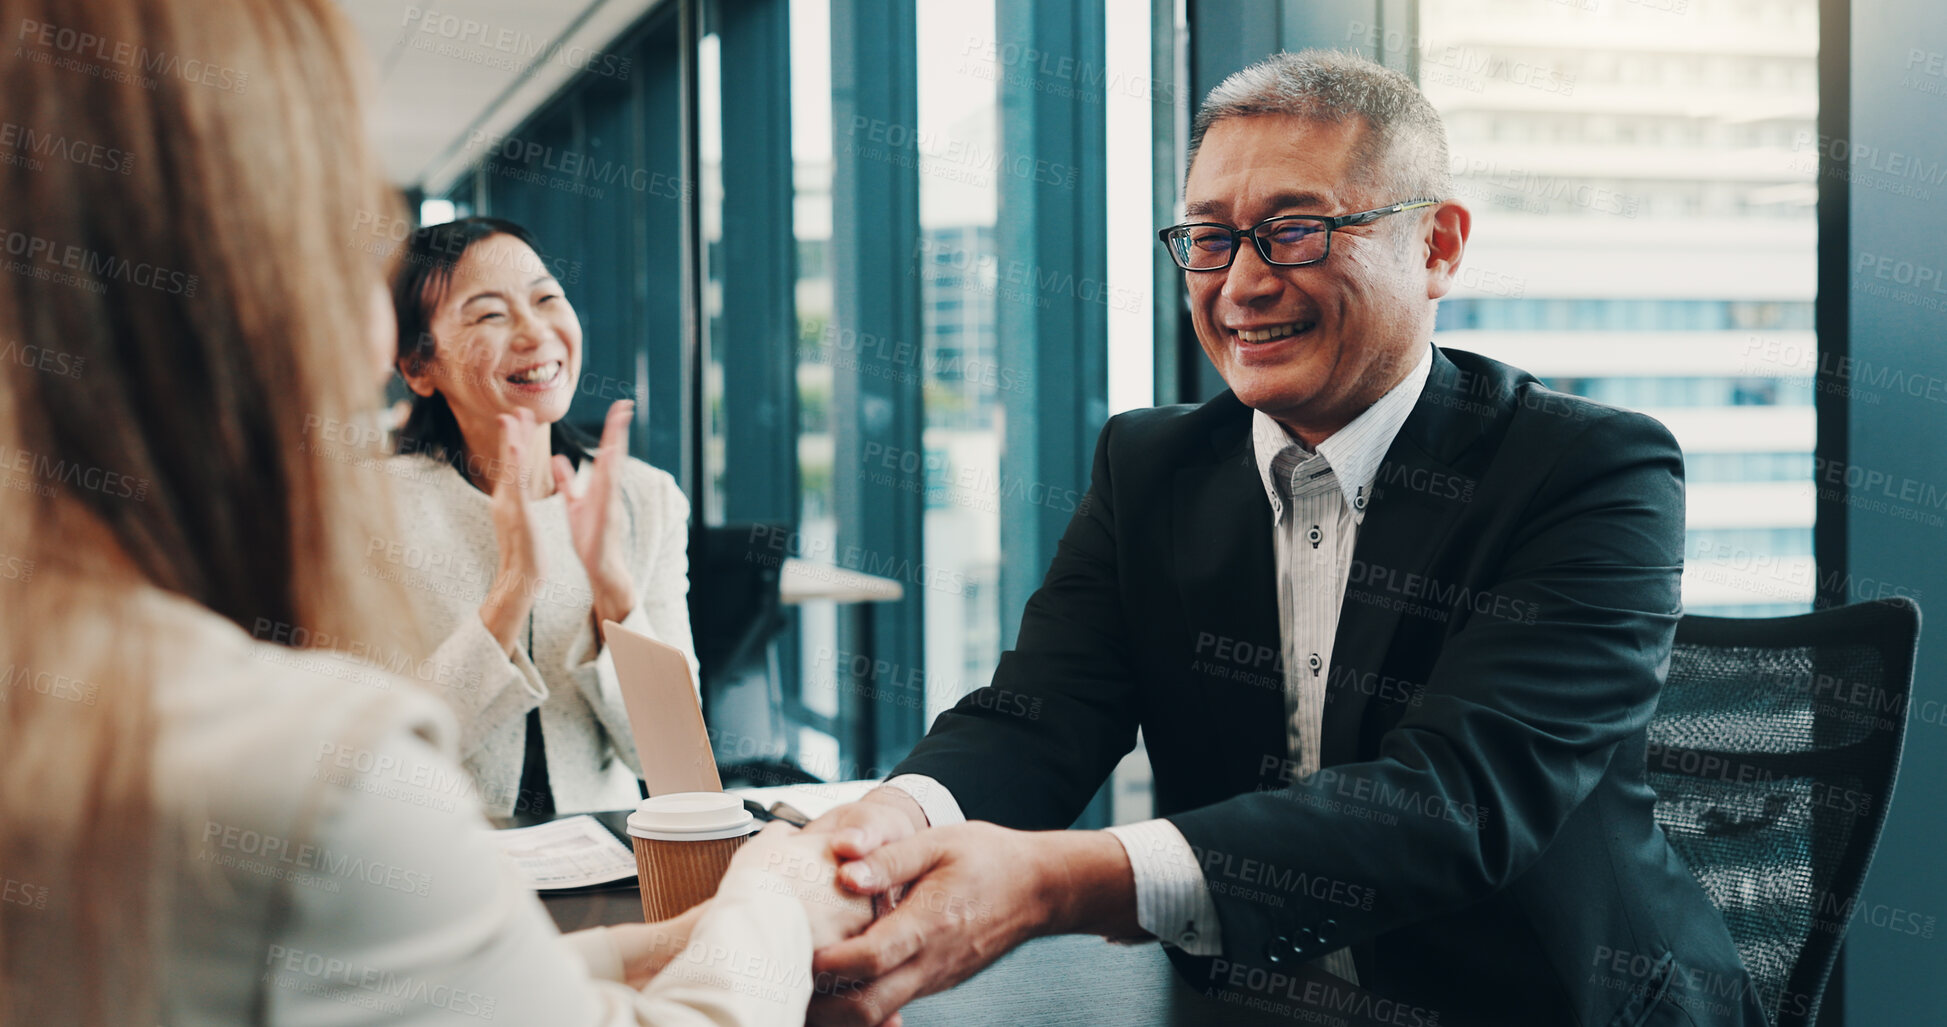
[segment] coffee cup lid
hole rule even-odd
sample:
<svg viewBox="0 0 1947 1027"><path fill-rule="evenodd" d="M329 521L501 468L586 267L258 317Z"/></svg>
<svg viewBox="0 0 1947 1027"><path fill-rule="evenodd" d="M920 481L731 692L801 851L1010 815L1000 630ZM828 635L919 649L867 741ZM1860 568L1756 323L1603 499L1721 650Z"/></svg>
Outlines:
<svg viewBox="0 0 1947 1027"><path fill-rule="evenodd" d="M627 819L627 831L633 837L670 841L699 841L738 837L754 832L759 825L738 797L725 792L675 792L644 799Z"/></svg>

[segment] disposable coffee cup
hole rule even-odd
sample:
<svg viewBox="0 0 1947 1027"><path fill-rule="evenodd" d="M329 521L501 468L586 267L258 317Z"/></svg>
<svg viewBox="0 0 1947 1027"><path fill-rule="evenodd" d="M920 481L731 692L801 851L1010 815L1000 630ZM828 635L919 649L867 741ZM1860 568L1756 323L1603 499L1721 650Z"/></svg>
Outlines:
<svg viewBox="0 0 1947 1027"><path fill-rule="evenodd" d="M626 821L636 859L644 916L649 923L674 917L713 896L736 851L761 827L739 798L724 792L678 792L644 799Z"/></svg>

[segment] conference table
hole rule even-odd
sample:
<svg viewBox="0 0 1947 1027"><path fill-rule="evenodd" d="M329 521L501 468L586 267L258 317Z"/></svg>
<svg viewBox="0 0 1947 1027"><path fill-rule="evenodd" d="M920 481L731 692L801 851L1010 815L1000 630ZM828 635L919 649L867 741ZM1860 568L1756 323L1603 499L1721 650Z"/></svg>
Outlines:
<svg viewBox="0 0 1947 1027"><path fill-rule="evenodd" d="M1117 945L1092 936L1057 936L1028 942L956 988L914 1001L902 1010L907 1027L977 1027L988 1024L1027 1027L1094 1025L1106 1027L1221 1027L1303 1023L1350 1027L1399 1027L1404 1010L1309 967L1296 968L1296 982L1228 999L1206 996L1179 978L1158 944ZM632 886L607 891L541 894L549 913L563 932L642 920L639 894Z"/></svg>

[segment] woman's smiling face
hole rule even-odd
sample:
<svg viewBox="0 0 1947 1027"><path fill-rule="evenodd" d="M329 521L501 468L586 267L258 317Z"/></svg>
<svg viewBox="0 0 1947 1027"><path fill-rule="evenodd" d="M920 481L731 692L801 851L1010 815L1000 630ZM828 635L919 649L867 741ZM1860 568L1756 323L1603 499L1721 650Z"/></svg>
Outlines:
<svg viewBox="0 0 1947 1027"><path fill-rule="evenodd" d="M491 431L497 415L529 408L540 425L558 421L568 413L580 367L582 333L577 314L535 251L515 237L497 233L471 245L458 262L428 322L436 345L432 361L407 381L420 395L443 394L467 438L493 437L475 431Z"/></svg>

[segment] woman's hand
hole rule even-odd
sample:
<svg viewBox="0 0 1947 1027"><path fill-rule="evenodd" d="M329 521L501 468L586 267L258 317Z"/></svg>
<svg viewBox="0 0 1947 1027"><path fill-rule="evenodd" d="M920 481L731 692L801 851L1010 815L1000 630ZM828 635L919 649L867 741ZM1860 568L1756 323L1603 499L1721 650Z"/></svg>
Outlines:
<svg viewBox="0 0 1947 1027"><path fill-rule="evenodd" d="M838 888L836 878L837 863L830 846L831 835L803 832L780 822L772 822L738 851L718 890L718 896L763 893L786 895L796 899L807 913L815 950L856 935L873 921L872 899Z"/></svg>
<svg viewBox="0 0 1947 1027"><path fill-rule="evenodd" d="M523 624L532 608L536 588L545 569L524 489L532 455L527 451L535 435L534 413L524 408L514 415L502 414L497 417L501 431L498 467L492 469L490 501L499 561L496 578L480 610L481 621L510 656L517 648Z"/></svg>
<svg viewBox="0 0 1947 1027"><path fill-rule="evenodd" d="M635 607L635 584L627 562L626 523L617 479L621 464L627 459L628 431L634 408L633 400L619 400L611 406L590 471L578 490L573 466L566 456L554 455L551 463L557 488L563 495L574 548L584 568L593 593L593 611L598 631L602 620L623 621Z"/></svg>
<svg viewBox="0 0 1947 1027"><path fill-rule="evenodd" d="M621 924L611 926L609 936L622 958L626 982L632 987L641 989L674 958L688 946L689 938L697 922L710 906L706 901L673 918L646 924Z"/></svg>

